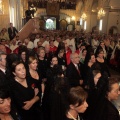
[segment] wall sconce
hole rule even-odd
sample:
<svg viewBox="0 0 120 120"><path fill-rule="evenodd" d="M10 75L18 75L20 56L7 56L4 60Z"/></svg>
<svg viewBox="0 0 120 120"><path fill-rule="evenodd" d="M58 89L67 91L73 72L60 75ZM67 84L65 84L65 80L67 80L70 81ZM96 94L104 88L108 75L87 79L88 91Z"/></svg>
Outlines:
<svg viewBox="0 0 120 120"><path fill-rule="evenodd" d="M67 17L66 20L69 24L71 21L70 17Z"/></svg>
<svg viewBox="0 0 120 120"><path fill-rule="evenodd" d="M0 14L4 14L4 7L2 3L2 0L0 0Z"/></svg>
<svg viewBox="0 0 120 120"><path fill-rule="evenodd" d="M75 20L75 16L72 16L71 20L72 18L73 22Z"/></svg>

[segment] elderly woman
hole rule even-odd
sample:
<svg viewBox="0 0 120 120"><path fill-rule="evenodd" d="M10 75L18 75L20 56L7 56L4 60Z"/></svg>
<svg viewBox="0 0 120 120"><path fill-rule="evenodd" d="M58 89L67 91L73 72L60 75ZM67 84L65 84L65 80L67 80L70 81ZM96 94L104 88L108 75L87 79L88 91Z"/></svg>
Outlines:
<svg viewBox="0 0 120 120"><path fill-rule="evenodd" d="M39 107L41 94L39 90L39 89L36 84L32 79L28 79L26 76L26 70L24 64L22 62L16 61L17 62L13 62L12 67L12 71L14 75L14 77L11 84L11 89L12 97L14 101L16 106L19 111L20 114L23 119L24 120L37 120L41 118L40 113L40 105Z"/></svg>

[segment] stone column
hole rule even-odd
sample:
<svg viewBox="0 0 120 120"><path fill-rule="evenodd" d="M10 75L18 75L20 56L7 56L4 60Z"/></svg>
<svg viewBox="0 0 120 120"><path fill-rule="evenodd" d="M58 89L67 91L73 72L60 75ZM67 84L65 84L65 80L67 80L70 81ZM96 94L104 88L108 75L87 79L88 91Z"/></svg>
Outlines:
<svg viewBox="0 0 120 120"><path fill-rule="evenodd" d="M109 9L106 9L105 11L106 13L104 17L103 16L103 20L102 31L104 33L108 33L108 23L109 19L108 21L109 15Z"/></svg>

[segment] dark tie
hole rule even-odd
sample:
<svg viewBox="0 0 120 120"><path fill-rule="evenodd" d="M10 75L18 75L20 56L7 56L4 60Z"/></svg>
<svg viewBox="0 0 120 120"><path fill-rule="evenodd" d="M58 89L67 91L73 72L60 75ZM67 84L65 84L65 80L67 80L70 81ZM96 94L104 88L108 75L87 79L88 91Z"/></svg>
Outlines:
<svg viewBox="0 0 120 120"><path fill-rule="evenodd" d="M75 66L79 74L80 74L80 70L79 70L78 66L79 65Z"/></svg>

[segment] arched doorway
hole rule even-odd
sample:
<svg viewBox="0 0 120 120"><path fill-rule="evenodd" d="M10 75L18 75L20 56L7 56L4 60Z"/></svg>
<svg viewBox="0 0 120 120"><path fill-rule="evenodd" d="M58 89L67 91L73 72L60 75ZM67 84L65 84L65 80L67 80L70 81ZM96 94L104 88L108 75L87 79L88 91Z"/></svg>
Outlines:
<svg viewBox="0 0 120 120"><path fill-rule="evenodd" d="M56 18L55 17L51 17L47 19L46 22L46 26L45 24L46 29L51 30L55 30L56 28Z"/></svg>
<svg viewBox="0 0 120 120"><path fill-rule="evenodd" d="M74 29L74 25L72 24L68 24L67 27L67 31L73 31Z"/></svg>
<svg viewBox="0 0 120 120"><path fill-rule="evenodd" d="M114 34L118 33L118 28L116 26L112 26L111 28L110 26L109 33L110 34Z"/></svg>
<svg viewBox="0 0 120 120"><path fill-rule="evenodd" d="M66 30L67 26L67 21L65 19L61 19L63 20L60 20L60 27L59 25L60 30Z"/></svg>
<svg viewBox="0 0 120 120"><path fill-rule="evenodd" d="M40 30L44 30L45 28L45 20L40 19L39 26L40 24Z"/></svg>

